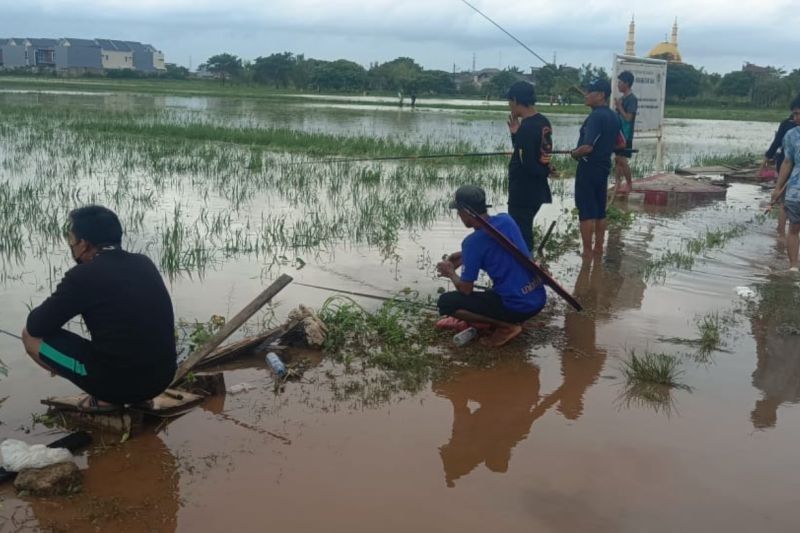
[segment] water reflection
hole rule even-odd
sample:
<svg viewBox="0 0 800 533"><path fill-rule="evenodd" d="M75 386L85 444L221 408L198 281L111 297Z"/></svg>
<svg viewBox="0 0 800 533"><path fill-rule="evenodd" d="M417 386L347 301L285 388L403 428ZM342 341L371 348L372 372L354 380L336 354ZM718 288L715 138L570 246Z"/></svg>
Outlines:
<svg viewBox="0 0 800 533"><path fill-rule="evenodd" d="M179 505L179 480L178 461L158 435L153 433L144 433L127 443L90 452L84 476L83 491L79 496L67 498L31 498L30 504L39 526L46 531L114 531L118 533L137 532L170 532L176 530Z"/></svg>
<svg viewBox="0 0 800 533"><path fill-rule="evenodd" d="M800 301L800 287L790 279L775 277L759 288L760 299L751 324L753 336L756 342L756 351L757 359L756 368L752 375L752 385L762 393L762 397L756 401L750 416L754 428L759 429L776 427L779 407L788 403L795 404L800 403L800 312L796 304Z"/></svg>
<svg viewBox="0 0 800 533"><path fill-rule="evenodd" d="M506 361L490 369L460 369L449 379L433 383L433 392L452 401L454 416L450 441L440 448L447 487L453 487L456 480L469 474L480 464L497 473L507 472L513 448L528 436L534 422L554 407L568 420L576 420L584 414L584 396L600 377L607 359L607 350L597 343L598 321L608 321L617 310L641 307L646 286L642 278L641 264L646 258L647 243L652 237L652 231L634 241L623 243L623 230L616 227L609 232L607 252L603 260L584 262L577 278L574 293L586 310L580 313L569 311L564 320L565 347L561 356L562 384L553 392L540 397L539 368L528 361Z"/></svg>
<svg viewBox="0 0 800 533"><path fill-rule="evenodd" d="M492 472L505 473L508 469L512 449L527 436L534 421L545 413L547 409L535 408L539 402L539 368L526 361L516 361L497 365L490 369L460 369L448 380L434 383L433 392L452 401L454 416L450 441L440 448L447 487L453 487L456 480L470 473L482 463ZM479 405L470 405L473 401Z"/></svg>

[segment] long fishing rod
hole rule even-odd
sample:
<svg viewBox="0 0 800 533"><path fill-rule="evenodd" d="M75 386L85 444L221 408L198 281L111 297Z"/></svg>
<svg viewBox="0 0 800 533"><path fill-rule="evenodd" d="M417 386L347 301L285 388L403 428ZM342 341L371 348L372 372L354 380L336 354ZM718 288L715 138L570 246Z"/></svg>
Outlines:
<svg viewBox="0 0 800 533"><path fill-rule="evenodd" d="M546 65L551 65L555 66L555 64L548 62L519 39L501 26L487 15L472 4L466 0L460 0L492 24L516 42L541 61Z"/></svg>
<svg viewBox="0 0 800 533"><path fill-rule="evenodd" d="M290 163L290 165L331 164L339 164L363 162L404 161L458 158L511 156L514 152L501 151L496 152L485 152L433 154L421 155L395 156L389 156L362 158L337 158ZM553 155L570 155L572 150L555 150L550 153ZM630 151L637 154L639 149L634 149Z"/></svg>
<svg viewBox="0 0 800 533"><path fill-rule="evenodd" d="M529 47L523 42L484 13L472 4L466 0L460 0L465 4L492 24L520 45L538 59L543 62L545 66L553 66L556 70L556 76L562 77L565 81L568 78L558 73L558 67L555 62L551 63L543 58ZM585 90L576 84L572 83L569 88L577 90L582 95L586 95Z"/></svg>
<svg viewBox="0 0 800 533"><path fill-rule="evenodd" d="M466 213L473 221L475 225L486 231L488 235L504 248L523 266L531 272L539 277L543 283L551 288L563 299L578 311L582 311L582 307L580 303L549 274L544 270L524 252L489 222L483 218L472 208L464 204L458 204L458 209Z"/></svg>

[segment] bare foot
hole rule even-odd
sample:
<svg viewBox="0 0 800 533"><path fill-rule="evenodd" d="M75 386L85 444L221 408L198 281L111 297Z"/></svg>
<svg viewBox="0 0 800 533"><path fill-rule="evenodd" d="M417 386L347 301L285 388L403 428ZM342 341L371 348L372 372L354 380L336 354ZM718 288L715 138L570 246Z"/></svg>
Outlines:
<svg viewBox="0 0 800 533"><path fill-rule="evenodd" d="M507 327L498 327L492 335L480 340L481 344L488 347L499 347L504 345L519 335L522 331L522 327L519 325L511 325Z"/></svg>

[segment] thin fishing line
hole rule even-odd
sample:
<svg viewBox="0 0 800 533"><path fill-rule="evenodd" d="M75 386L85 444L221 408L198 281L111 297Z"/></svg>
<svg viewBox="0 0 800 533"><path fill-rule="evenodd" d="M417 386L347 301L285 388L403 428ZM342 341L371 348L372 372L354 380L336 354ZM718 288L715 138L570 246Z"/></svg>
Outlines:
<svg viewBox="0 0 800 533"><path fill-rule="evenodd" d="M551 64L530 48L523 42L515 36L505 29L483 12L466 0L460 0L465 4L507 35L523 47L546 65L551 65Z"/></svg>
<svg viewBox="0 0 800 533"><path fill-rule="evenodd" d="M18 340L22 340L23 339L19 336L2 329L0 329L0 333L7 335Z"/></svg>

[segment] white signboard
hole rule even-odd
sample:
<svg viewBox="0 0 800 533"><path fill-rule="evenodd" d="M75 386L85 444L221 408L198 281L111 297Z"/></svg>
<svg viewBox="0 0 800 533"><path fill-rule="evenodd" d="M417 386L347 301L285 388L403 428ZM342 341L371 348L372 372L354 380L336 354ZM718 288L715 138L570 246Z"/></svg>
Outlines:
<svg viewBox="0 0 800 533"><path fill-rule="evenodd" d="M638 100L638 108L635 125L635 132L637 137L662 137L666 91L667 61L660 60L614 55L614 61L612 83L613 92L611 98L617 98L621 96L617 87L617 76L624 71L630 71L634 76L634 83L631 90Z"/></svg>

